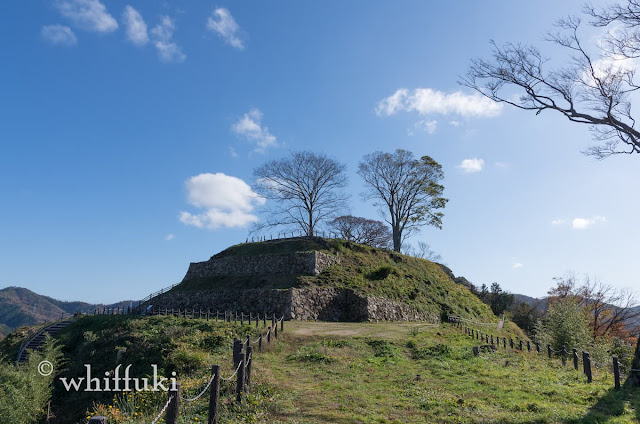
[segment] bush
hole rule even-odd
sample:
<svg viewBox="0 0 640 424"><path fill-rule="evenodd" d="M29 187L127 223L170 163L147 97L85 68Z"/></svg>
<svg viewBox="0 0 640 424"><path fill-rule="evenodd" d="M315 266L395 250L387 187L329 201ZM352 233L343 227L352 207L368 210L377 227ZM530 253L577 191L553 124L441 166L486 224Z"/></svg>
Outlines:
<svg viewBox="0 0 640 424"><path fill-rule="evenodd" d="M51 398L52 384L58 369L61 364L61 358L60 347L55 344L51 338L45 344L42 352L32 352L27 363L16 366L6 360L7 358L0 357L0 423L29 424L36 422L44 415L47 404ZM52 363L54 372L47 376L41 375L37 368L43 359Z"/></svg>
<svg viewBox="0 0 640 424"><path fill-rule="evenodd" d="M569 351L575 347L579 349L586 349L593 344L589 323L589 318L585 312L580 306L576 300L569 298L563 298L551 303L545 318L537 321L535 328L535 338L542 346L551 345L552 349L557 350L561 350L565 345Z"/></svg>
<svg viewBox="0 0 640 424"><path fill-rule="evenodd" d="M382 280L386 278L390 275L396 273L395 268L390 265L382 265L367 274L367 279L376 281L378 280Z"/></svg>
<svg viewBox="0 0 640 424"><path fill-rule="evenodd" d="M373 350L375 357L384 358L393 358L398 357L397 350L393 344L386 340L370 340L366 342Z"/></svg>
<svg viewBox="0 0 640 424"><path fill-rule="evenodd" d="M411 347L414 349L412 357L415 359L425 359L431 357L441 357L439 358L449 357L451 354L451 349L446 345L440 343L433 346L431 346L421 349L416 348L416 346Z"/></svg>

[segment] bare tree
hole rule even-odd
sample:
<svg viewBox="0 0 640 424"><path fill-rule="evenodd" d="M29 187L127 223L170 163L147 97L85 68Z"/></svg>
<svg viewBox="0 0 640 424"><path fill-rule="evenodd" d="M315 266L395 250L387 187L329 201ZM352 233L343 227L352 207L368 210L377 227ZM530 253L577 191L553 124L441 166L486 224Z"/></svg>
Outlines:
<svg viewBox="0 0 640 424"><path fill-rule="evenodd" d="M583 298L583 302L590 312L592 317L592 331L595 336L612 334L619 335L624 332L637 332L632 328L625 329L625 323L629 328L631 322L636 318L640 316L640 310L636 309L638 302L634 292L627 289L617 289L610 285L598 280L591 281L587 277L578 294Z"/></svg>
<svg viewBox="0 0 640 424"><path fill-rule="evenodd" d="M430 248L432 247L427 243L419 240L417 249L409 244L405 243L402 248L404 254L405 254L419 258L428 260L432 262L442 262L442 256Z"/></svg>
<svg viewBox="0 0 640 424"><path fill-rule="evenodd" d="M364 180L369 189L362 196L368 200L374 200L374 204L379 207L386 220L391 226L394 251L400 252L403 240L406 236L424 225L432 225L441 229L443 213L437 210L444 208L448 199L442 197L444 187L438 183L444 178L441 165L429 156L424 156L418 160L408 151L399 149L392 153L375 152L365 156L359 165L358 173Z"/></svg>
<svg viewBox="0 0 640 424"><path fill-rule="evenodd" d="M593 337L612 335L623 339L638 331L630 324L640 316L640 309L636 308L639 304L634 291L626 289L618 289L597 279L591 279L586 275L581 283L574 273L570 273L563 277L555 277L556 287L547 292L552 299L572 298L581 306L585 308L589 315L591 330Z"/></svg>
<svg viewBox="0 0 640 424"><path fill-rule="evenodd" d="M550 61L534 46L510 43L499 46L492 40L492 59L473 59L466 76L461 79L460 83L476 90L492 100L539 113L548 110L559 112L571 121L590 125L596 143L585 149L583 153L602 159L614 154L627 153L640 153L640 133L635 127L635 120L632 115L629 95L640 87L634 80L636 70L623 59L640 57L640 1L629 0L625 6L615 5L599 10L587 6L584 11L592 18L591 25L601 27L613 24L617 27L591 48L586 48L579 35L581 20L575 16L557 21L558 32L548 34L547 40L565 49L569 56L563 60L568 64L556 69L550 69ZM511 88L521 95L515 99Z"/></svg>
<svg viewBox="0 0 640 424"><path fill-rule="evenodd" d="M329 224L329 228L336 233L343 239L380 248L389 248L391 241L391 233L388 226L382 222L365 218L352 216L342 216L332 220Z"/></svg>
<svg viewBox="0 0 640 424"><path fill-rule="evenodd" d="M337 215L345 206L347 196L343 190L347 183L347 178L345 172L345 165L325 155L306 151L300 152L291 152L288 157L267 162L254 170L255 182L255 190L262 196L272 201L267 210L266 221L255 227L254 231L258 232L268 227L298 228L307 236L313 236L319 224Z"/></svg>

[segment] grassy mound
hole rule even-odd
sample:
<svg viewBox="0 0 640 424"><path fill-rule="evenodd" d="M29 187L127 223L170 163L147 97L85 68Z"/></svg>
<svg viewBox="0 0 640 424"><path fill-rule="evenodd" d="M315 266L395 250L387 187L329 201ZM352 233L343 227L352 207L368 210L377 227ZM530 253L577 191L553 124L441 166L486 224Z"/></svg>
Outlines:
<svg viewBox="0 0 640 424"><path fill-rule="evenodd" d="M121 392L117 391L85 391L86 384L82 383L80 390L67 390L59 378L76 379L87 377L86 364L91 365L91 377L103 378L106 372L113 372L120 363L121 378L127 365L131 365L130 376L140 378L149 378L149 389L153 380L153 365L157 366L157 376L170 378L174 371L187 397L194 396L208 380L212 364L221 364L224 376L232 374L231 348L234 337L244 338L250 334L255 341L256 329L247 325L192 319L152 316L84 316L60 332L55 339L61 348L64 356L63 369L56 369L51 408L56 417L52 423L85 423L90 415L105 415L109 417L109 423L116 424L151 422L166 401L166 393L162 391ZM239 409L232 405L223 407L221 422L233 422L239 413L255 416L257 402ZM14 332L0 344L0 354L14 354L26 332ZM203 402L189 407L189 414L206 422L206 396ZM225 382L222 388L225 399L231 397L234 382ZM7 356L5 362L13 358Z"/></svg>
<svg viewBox="0 0 640 424"><path fill-rule="evenodd" d="M265 383L273 387L276 402L271 408L270 423L385 423L389 424L412 423L586 423L640 423L640 388L623 387L621 391L613 389L613 377L607 367L594 368L594 381L588 384L581 368L576 372L570 362L565 367L558 356L549 361L544 353L522 352L501 348L496 352L474 356L471 347L479 343L447 324L431 325L415 323L340 323L292 322L283 334L281 348L268 353L256 365L256 374L265 376ZM501 336L516 337L512 329L491 331Z"/></svg>
<svg viewBox="0 0 640 424"><path fill-rule="evenodd" d="M452 314L485 320L495 320L490 308L482 302L465 287L452 281L439 265L430 261L342 240L327 240L319 238L301 238L299 239L277 240L242 244L230 247L212 258L219 258L232 256L265 255L311 251L315 250L326 253L339 255L341 263L329 267L317 276L303 275L295 275L227 276L190 279L175 287L173 291L238 290L262 288L279 289L316 287L351 288L358 294L384 297L392 300L406 303L420 310L433 312L442 317Z"/></svg>

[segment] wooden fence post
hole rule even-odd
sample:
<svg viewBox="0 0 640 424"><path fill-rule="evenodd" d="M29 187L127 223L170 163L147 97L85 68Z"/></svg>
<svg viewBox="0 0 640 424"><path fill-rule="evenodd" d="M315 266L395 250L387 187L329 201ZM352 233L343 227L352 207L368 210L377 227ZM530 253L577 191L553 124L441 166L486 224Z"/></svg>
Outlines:
<svg viewBox="0 0 640 424"><path fill-rule="evenodd" d="M567 352L566 348L566 344L564 344L562 348L561 356L563 368L566 364L566 360L567 358L566 356Z"/></svg>
<svg viewBox="0 0 640 424"><path fill-rule="evenodd" d="M283 331L284 327L284 316L283 316L280 321L280 330Z"/></svg>
<svg viewBox="0 0 640 424"><path fill-rule="evenodd" d="M522 338L519 342L519 350L522 351L523 349L523 342Z"/></svg>
<svg viewBox="0 0 640 424"><path fill-rule="evenodd" d="M613 363L613 368L615 389L619 391L621 387L620 383L620 379L619 366L618 357L614 356L612 357Z"/></svg>
<svg viewBox="0 0 640 424"><path fill-rule="evenodd" d="M514 348L514 344L513 339L510 339L510 348L512 349Z"/></svg>
<svg viewBox="0 0 640 424"><path fill-rule="evenodd" d="M577 370L578 370L578 359L577 348L573 348L572 350L573 358L574 369Z"/></svg>
<svg viewBox="0 0 640 424"><path fill-rule="evenodd" d="M218 414L218 409L220 393L220 365L213 365L212 370L213 380L210 389L209 405L209 409L208 424L217 424Z"/></svg>
<svg viewBox="0 0 640 424"><path fill-rule="evenodd" d="M242 343L239 339L235 338L234 337L233 346L233 369L235 370L237 367L240 359L240 355L242 350Z"/></svg>
<svg viewBox="0 0 640 424"><path fill-rule="evenodd" d="M551 347L548 343L547 348L547 350L548 358L551 359L552 352Z"/></svg>
<svg viewBox="0 0 640 424"><path fill-rule="evenodd" d="M506 337L503 337L503 348L506 349L506 342L507 344L506 340Z"/></svg>
<svg viewBox="0 0 640 424"><path fill-rule="evenodd" d="M590 383L592 382L592 376L591 361L589 352L583 351L584 371L587 377L587 382Z"/></svg>
<svg viewBox="0 0 640 424"><path fill-rule="evenodd" d="M252 357L252 349L253 349L250 345L247 347L246 354L247 358L246 377L246 386L247 384L246 390L248 390L248 387L251 383L251 371L253 358Z"/></svg>
<svg viewBox="0 0 640 424"><path fill-rule="evenodd" d="M242 402L242 396L244 388L244 382L246 354L241 352L240 357L239 366L237 376L237 394L236 398L237 402Z"/></svg>
<svg viewBox="0 0 640 424"><path fill-rule="evenodd" d="M180 387L180 383L176 383L175 385L172 384L170 389L168 395L171 399L167 408L165 415L165 420L166 424L177 424L178 422L179 409Z"/></svg>
<svg viewBox="0 0 640 424"><path fill-rule="evenodd" d="M255 327L258 328L259 324L259 312L256 316L255 323Z"/></svg>
<svg viewBox="0 0 640 424"><path fill-rule="evenodd" d="M271 327L269 327L267 333L267 341L270 345L271 339Z"/></svg>
<svg viewBox="0 0 640 424"><path fill-rule="evenodd" d="M262 342L263 338L262 334L261 334L258 339L258 348L260 353L262 353Z"/></svg>
<svg viewBox="0 0 640 424"><path fill-rule="evenodd" d="M263 327L266 328L266 315L267 317L266 311L263 315Z"/></svg>
<svg viewBox="0 0 640 424"><path fill-rule="evenodd" d="M529 340L527 342L527 349L529 353L531 350L531 344Z"/></svg>
<svg viewBox="0 0 640 424"><path fill-rule="evenodd" d="M273 328L274 328L274 334L276 340L278 337L278 328L277 321L276 323Z"/></svg>
<svg viewBox="0 0 640 424"><path fill-rule="evenodd" d="M540 346L539 342L535 342L536 348L537 353L540 353Z"/></svg>

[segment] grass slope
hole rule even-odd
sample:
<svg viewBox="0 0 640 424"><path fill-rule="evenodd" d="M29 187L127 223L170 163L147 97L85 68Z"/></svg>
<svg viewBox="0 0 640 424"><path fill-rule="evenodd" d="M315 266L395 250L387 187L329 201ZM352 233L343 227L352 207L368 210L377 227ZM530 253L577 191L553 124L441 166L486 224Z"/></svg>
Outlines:
<svg viewBox="0 0 640 424"><path fill-rule="evenodd" d="M446 324L432 326L413 323L315 323L296 322L290 324L278 349L267 354L256 364L257 375L264 376L264 382L274 387L276 395L269 422L298 424L315 423L615 423L640 423L640 388L614 391L612 374L606 369L594 370L594 382L589 385L581 371L574 371L571 365L563 366L557 357L550 362L543 354L513 352L509 349L474 357L472 353L473 340Z"/></svg>
<svg viewBox="0 0 640 424"><path fill-rule="evenodd" d="M341 262L326 269L319 275L269 275L245 277L224 276L186 280L172 290L177 291L194 291L224 289L242 289L263 288L286 289L292 287L331 287L352 289L360 294L386 297L393 300L407 303L421 310L429 311L444 318L449 314L453 314L486 320L495 319L489 307L483 303L465 287L454 282L440 266L430 261L346 241L342 240L327 240L318 238L277 240L254 243L247 243L234 246L212 257L217 258L236 256L280 254L315 250L327 253L339 255Z"/></svg>
<svg viewBox="0 0 640 424"><path fill-rule="evenodd" d="M543 354L521 353L508 349L475 357L471 348L477 342L447 324L403 323L332 323L288 321L278 340L254 357L252 389L241 405L233 401L233 382L223 382L220 423L285 423L294 424L339 423L535 423L640 423L640 388L613 391L613 379L608 369L594 369L594 382L589 385L581 371L574 371L570 364L563 367L558 357L550 361ZM152 317L99 316L82 318L59 336L68 365L61 376L84 375L83 364L93 364L94 375L115 368L120 350L120 364L133 364L132 375L139 376L155 362L163 376L176 370L185 397L194 397L206 383L211 363L222 364L224 378L232 374L230 343L233 336L255 333L255 327L180 318ZM109 416L109 424L139 424L151 422L166 400L166 393L66 393L58 385L54 394L54 409L59 423L87 422L89 416L99 414ZM179 423L207 422L207 397L194 402L182 403ZM515 336L517 328L508 326L495 334Z"/></svg>
<svg viewBox="0 0 640 424"><path fill-rule="evenodd" d="M118 364L122 364L120 376L126 366L131 365L130 376L141 378L148 377L151 386L153 371L152 365L157 365L157 375L168 377L175 372L185 394L190 397L207 382L212 363L220 364L225 375L232 374L231 346L234 337L254 336L257 330L253 327L211 321L168 317L120 316L84 316L59 333L55 339L61 344L65 362L64 370L58 370L53 392L52 410L56 417L51 423L65 424L88 421L90 415L108 415L111 423L151 422L167 400L165 391L136 393L128 395L114 392L83 391L87 384L81 386L80 391L66 389L58 378L77 379L87 376L86 364L91 365L91 377L102 378L107 371L113 372ZM19 330L0 342L0 354L6 354L5 361L15 358L15 353L24 336ZM224 406L222 413L222 422L234 422L236 415L249 414L256 415L255 401L253 405L238 408L234 405ZM206 417L207 404L198 403L185 411L193 417ZM223 394L228 395L232 389L232 382L225 382L223 386Z"/></svg>

